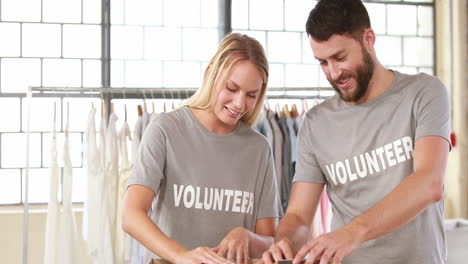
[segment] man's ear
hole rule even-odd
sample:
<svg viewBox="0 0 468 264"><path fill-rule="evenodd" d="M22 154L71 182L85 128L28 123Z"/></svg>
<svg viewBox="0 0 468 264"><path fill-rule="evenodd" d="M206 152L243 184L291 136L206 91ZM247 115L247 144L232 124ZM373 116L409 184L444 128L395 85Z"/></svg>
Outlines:
<svg viewBox="0 0 468 264"><path fill-rule="evenodd" d="M362 35L362 42L368 51L374 51L374 47L376 38L375 33L371 28L365 28Z"/></svg>

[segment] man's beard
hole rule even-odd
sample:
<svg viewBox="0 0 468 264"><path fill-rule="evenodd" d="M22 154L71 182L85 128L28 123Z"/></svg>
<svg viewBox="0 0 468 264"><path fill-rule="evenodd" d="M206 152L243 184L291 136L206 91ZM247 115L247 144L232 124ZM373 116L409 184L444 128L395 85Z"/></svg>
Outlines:
<svg viewBox="0 0 468 264"><path fill-rule="evenodd" d="M374 63L369 53L362 46L363 56L364 56L363 60L363 64L358 67L355 72L347 73L342 74L336 81L332 81L330 77L326 76L328 80L342 100L346 102L356 102L360 100L364 96L367 91L369 84L374 72ZM350 94L343 94L336 84L338 82L347 78L355 78L357 81L357 86L354 92Z"/></svg>

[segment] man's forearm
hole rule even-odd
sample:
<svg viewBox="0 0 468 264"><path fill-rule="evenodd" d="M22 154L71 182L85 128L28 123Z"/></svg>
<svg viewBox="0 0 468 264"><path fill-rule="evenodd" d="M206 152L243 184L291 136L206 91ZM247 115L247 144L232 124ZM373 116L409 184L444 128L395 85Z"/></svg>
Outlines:
<svg viewBox="0 0 468 264"><path fill-rule="evenodd" d="M409 176L403 181L389 194L381 201L354 219L347 225L344 228L349 230L358 237L361 243L376 238L393 231L411 221L431 204L440 200L442 191L437 182L432 182L431 179L437 178L420 171Z"/></svg>

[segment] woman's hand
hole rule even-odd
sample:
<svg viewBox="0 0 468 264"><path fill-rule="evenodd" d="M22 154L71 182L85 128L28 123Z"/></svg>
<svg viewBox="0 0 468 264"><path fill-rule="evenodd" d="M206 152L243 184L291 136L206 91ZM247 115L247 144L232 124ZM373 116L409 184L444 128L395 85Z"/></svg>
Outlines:
<svg viewBox="0 0 468 264"><path fill-rule="evenodd" d="M249 231L241 227L237 227L228 233L225 237L220 243L214 250L216 251L219 256L227 256L227 259L231 262L235 262L238 264L248 264L249 256L249 241L250 235Z"/></svg>
<svg viewBox="0 0 468 264"><path fill-rule="evenodd" d="M177 256L174 262L176 264L231 264L228 260L216 254L215 250L208 247L199 247L192 250L177 254Z"/></svg>

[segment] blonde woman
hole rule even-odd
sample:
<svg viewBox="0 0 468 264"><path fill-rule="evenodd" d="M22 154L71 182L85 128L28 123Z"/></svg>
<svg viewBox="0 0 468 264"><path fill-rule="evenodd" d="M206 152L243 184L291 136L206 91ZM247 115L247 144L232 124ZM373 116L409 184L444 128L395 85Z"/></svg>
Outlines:
<svg viewBox="0 0 468 264"><path fill-rule="evenodd" d="M262 47L256 40L245 35L229 34L222 42L207 67L201 88L190 98L184 106L170 113L163 113L154 118L145 131L133 170L129 179L123 214L123 229L145 246L149 250L145 261L158 256L174 263L247 263L249 258L259 257L272 244L278 218L281 213L271 150L265 138L251 129L261 111L266 93L268 77L268 64Z"/></svg>

